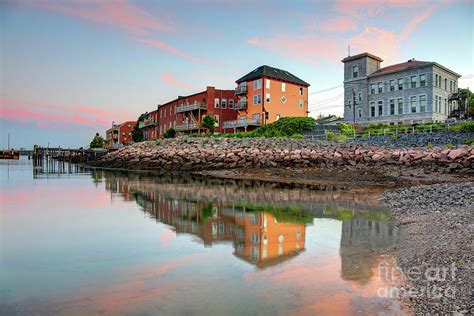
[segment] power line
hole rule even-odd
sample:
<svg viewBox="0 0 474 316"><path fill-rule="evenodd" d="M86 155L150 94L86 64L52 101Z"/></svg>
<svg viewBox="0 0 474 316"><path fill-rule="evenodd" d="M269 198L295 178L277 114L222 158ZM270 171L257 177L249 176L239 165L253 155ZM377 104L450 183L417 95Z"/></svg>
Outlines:
<svg viewBox="0 0 474 316"><path fill-rule="evenodd" d="M311 95L321 93L333 90L338 88L343 87L343 84L340 85L332 87L317 91L310 93L308 94Z"/></svg>

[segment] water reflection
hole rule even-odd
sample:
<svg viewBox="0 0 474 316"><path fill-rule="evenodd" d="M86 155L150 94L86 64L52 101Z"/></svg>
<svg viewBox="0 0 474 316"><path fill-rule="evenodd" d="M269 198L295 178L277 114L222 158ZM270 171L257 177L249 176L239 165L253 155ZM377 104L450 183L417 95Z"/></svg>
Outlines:
<svg viewBox="0 0 474 316"><path fill-rule="evenodd" d="M284 188L273 189L272 184L255 181L243 181L214 179L149 176L145 174L131 174L124 172L95 171L93 178L104 178L106 189L112 193L112 198L119 196L128 201L135 200L149 216L160 222L170 225L177 234L192 234L207 248L217 243L230 243L235 256L260 268L264 268L282 263L296 256L305 250L306 226L312 224L315 218L331 218L341 221L340 255L341 259L341 277L345 280L366 284L372 277L375 257L374 253L387 249L400 241L400 231L390 223L388 212L380 205L377 193L366 192L362 199L360 193L353 193L349 191L332 191Z"/></svg>

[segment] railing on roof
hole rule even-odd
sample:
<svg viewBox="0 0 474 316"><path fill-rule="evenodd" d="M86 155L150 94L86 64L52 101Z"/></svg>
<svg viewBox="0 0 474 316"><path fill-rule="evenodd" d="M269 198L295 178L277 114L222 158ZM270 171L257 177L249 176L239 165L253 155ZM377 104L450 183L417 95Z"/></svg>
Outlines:
<svg viewBox="0 0 474 316"><path fill-rule="evenodd" d="M157 124L157 120L150 119L146 119L144 120L139 122L139 127L140 129L143 128L150 126L158 125Z"/></svg>
<svg viewBox="0 0 474 316"><path fill-rule="evenodd" d="M199 124L195 122L192 123L176 125L175 128L176 131L184 131L195 130L200 128L201 124Z"/></svg>
<svg viewBox="0 0 474 316"><path fill-rule="evenodd" d="M238 101L235 105L235 110L242 110L247 109L247 103L248 105L247 99L242 99Z"/></svg>
<svg viewBox="0 0 474 316"><path fill-rule="evenodd" d="M261 126L261 120L259 119L238 119L240 120L224 121L223 123L223 127L224 129L231 128L237 128L251 126Z"/></svg>
<svg viewBox="0 0 474 316"><path fill-rule="evenodd" d="M207 110L207 103L203 102L195 102L191 104L179 105L176 108L176 113L180 113L190 111L201 109L202 110Z"/></svg>
<svg viewBox="0 0 474 316"><path fill-rule="evenodd" d="M234 93L236 94L234 95L241 95L246 94L248 90L247 87L248 86L240 86L236 88Z"/></svg>

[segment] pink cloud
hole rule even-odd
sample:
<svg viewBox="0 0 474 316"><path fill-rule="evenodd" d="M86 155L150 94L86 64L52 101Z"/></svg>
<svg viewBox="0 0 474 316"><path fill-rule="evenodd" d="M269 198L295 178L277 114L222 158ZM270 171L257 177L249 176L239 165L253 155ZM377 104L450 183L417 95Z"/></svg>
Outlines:
<svg viewBox="0 0 474 316"><path fill-rule="evenodd" d="M131 119L129 112L117 111L111 112L98 108L82 105L70 105L49 103L35 100L25 100L0 97L0 118L15 122L26 124L34 122L40 128L52 127L61 128L68 128L76 126L85 126L102 128L110 125L113 119L117 122Z"/></svg>
<svg viewBox="0 0 474 316"><path fill-rule="evenodd" d="M181 58L195 63L199 63L199 59L188 54L162 41L157 39L139 39L138 41L149 46L153 47L158 48Z"/></svg>
<svg viewBox="0 0 474 316"><path fill-rule="evenodd" d="M261 47L275 52L287 58L309 63L316 63L320 62L320 59L334 60L338 60L343 52L343 48L344 44L340 41L327 37L311 35L292 36L286 35L281 35L271 38L262 39L258 37L248 40L247 43L251 45Z"/></svg>
<svg viewBox="0 0 474 316"><path fill-rule="evenodd" d="M176 88L187 90L198 90L199 88L200 87L184 82L179 80L175 78L169 73L165 73L160 76L161 80L167 84L171 86L178 87Z"/></svg>
<svg viewBox="0 0 474 316"><path fill-rule="evenodd" d="M420 25L425 21L443 4L448 3L447 0L433 4L425 1L421 1L414 4L420 13L413 16L405 23L399 32L372 25L365 26L352 36L344 36L343 33L357 31L357 25L371 17L381 14L386 7L400 8L406 10L408 6L408 2L404 0L354 0L350 1L337 1L333 9L339 16L335 18L330 18L320 22L306 26L307 29L312 31L319 30L323 31L321 35L308 34L298 35L292 35L284 34L266 38L257 37L249 39L247 43L253 46L261 47L279 54L287 58L307 63L316 63L323 59L338 62L345 53L347 45L351 46L352 51L358 53L367 51L379 55L388 63L399 62L400 58L400 51L402 43L407 40ZM410 8L410 13L414 11Z"/></svg>
<svg viewBox="0 0 474 316"><path fill-rule="evenodd" d="M380 56L388 63L399 62L400 48L403 42L407 40L416 29L435 12L439 5L431 5L409 20L398 34L389 30L372 26L366 26L362 32L351 37L349 41L352 48L359 52L368 51Z"/></svg>
<svg viewBox="0 0 474 316"><path fill-rule="evenodd" d="M169 25L157 19L144 9L126 0L103 1L95 0L72 0L64 2L29 1L28 4L36 8L48 11L77 17L84 20L96 23L103 24L120 29L130 34L143 36L149 34L154 31L171 31L172 29Z"/></svg>
<svg viewBox="0 0 474 316"><path fill-rule="evenodd" d="M342 33L351 31L355 31L357 28L357 24L353 18L346 16L341 16L343 17L339 17L332 19L327 20L319 24L319 29L326 32L333 32Z"/></svg>

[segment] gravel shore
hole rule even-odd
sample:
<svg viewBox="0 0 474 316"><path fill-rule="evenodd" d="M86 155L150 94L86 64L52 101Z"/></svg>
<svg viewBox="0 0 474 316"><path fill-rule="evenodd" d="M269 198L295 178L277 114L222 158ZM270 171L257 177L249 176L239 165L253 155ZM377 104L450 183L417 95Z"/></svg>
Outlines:
<svg viewBox="0 0 474 316"><path fill-rule="evenodd" d="M473 294L471 286L473 244L474 182L427 185L385 192L383 198L392 211L394 218L406 230L406 239L396 251L397 260L405 275L404 285L399 288L399 293L402 298L410 300L413 309L416 314L439 314L466 313L473 312Z"/></svg>

